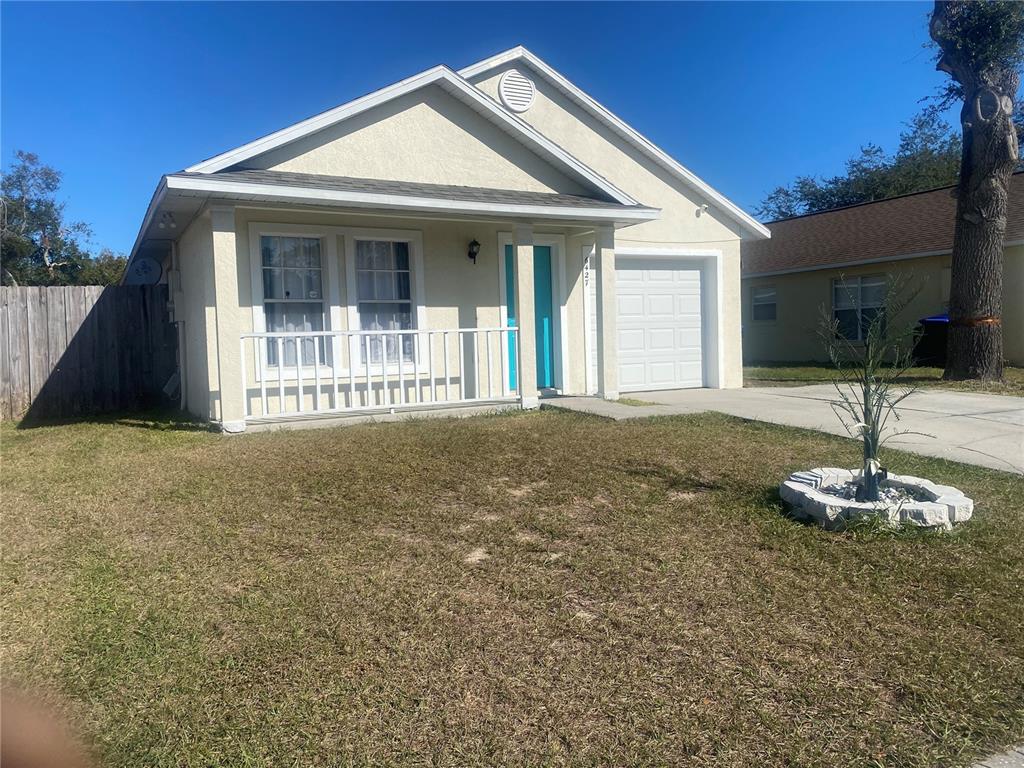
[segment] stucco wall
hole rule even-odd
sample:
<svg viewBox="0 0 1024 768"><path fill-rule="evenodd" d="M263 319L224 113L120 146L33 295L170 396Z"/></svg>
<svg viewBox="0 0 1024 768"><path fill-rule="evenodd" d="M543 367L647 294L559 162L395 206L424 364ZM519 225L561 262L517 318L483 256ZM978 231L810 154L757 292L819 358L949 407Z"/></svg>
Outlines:
<svg viewBox="0 0 1024 768"><path fill-rule="evenodd" d="M436 86L412 93L283 147L247 161L246 167L298 172L392 180L545 192L583 193L584 189L502 130Z"/></svg>
<svg viewBox="0 0 1024 768"><path fill-rule="evenodd" d="M748 362L793 362L826 360L826 355L817 336L822 307L831 312L832 302L831 290L833 278L882 275L906 278L909 287L919 285L919 292L904 314L902 321L910 323L923 317L944 312L948 308L950 256L946 255L904 260L894 262L743 279L743 359ZM1024 246L1015 246L1006 250L1004 273L1004 353L1007 361L1024 365ZM771 285L776 291L776 321L753 321L751 307L752 288Z"/></svg>
<svg viewBox="0 0 1024 768"><path fill-rule="evenodd" d="M210 418L211 368L216 362L216 346L207 334L208 326L214 319L212 232L209 217L199 217L190 224L178 240L178 254L181 285L181 307L176 307L176 314L184 319L184 346L186 407L189 412L202 418Z"/></svg>
<svg viewBox="0 0 1024 768"><path fill-rule="evenodd" d="M642 203L663 210L660 219L617 230L615 247L720 251L723 259L723 303L720 328L725 344L724 387L742 387L739 245L742 233L738 225L711 204L706 212L700 209L707 201L690 186L676 178L571 101L521 61L478 76L472 83L496 100L498 80L506 70L514 67L526 72L536 85L537 91L532 107L518 116Z"/></svg>
<svg viewBox="0 0 1024 768"><path fill-rule="evenodd" d="M1024 366L1024 244L1007 248L1004 253L1003 296L1003 325L1004 355L1007 361L1015 365Z"/></svg>

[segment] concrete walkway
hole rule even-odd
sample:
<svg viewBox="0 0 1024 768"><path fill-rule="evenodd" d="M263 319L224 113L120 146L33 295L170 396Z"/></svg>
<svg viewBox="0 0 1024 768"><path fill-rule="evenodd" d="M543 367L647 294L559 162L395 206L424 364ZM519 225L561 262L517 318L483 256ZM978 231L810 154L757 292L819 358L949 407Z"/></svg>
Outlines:
<svg viewBox="0 0 1024 768"><path fill-rule="evenodd" d="M912 395L901 404L898 429L907 429L924 435L905 435L889 440L888 446L925 455L1007 471L1024 474L1024 399L1010 396L965 393L936 389L924 389ZM542 400L544 406L587 412L613 419L620 419L717 411L744 418L817 430L849 437L829 404L837 397L831 384L796 387L752 388L731 390L695 389L637 393L631 396L654 404L646 406L634 406L587 397L567 397Z"/></svg>
<svg viewBox="0 0 1024 768"><path fill-rule="evenodd" d="M1024 744L1003 753L991 756L974 764L973 768L1024 768Z"/></svg>

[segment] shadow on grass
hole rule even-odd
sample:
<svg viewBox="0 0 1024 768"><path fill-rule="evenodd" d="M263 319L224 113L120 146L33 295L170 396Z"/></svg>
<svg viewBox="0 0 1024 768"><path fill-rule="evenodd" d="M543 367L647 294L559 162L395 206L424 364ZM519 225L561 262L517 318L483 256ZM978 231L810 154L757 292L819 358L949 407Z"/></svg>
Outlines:
<svg viewBox="0 0 1024 768"><path fill-rule="evenodd" d="M663 465L647 464L630 465L616 468L625 474L646 479L660 481L667 491L685 493L698 493L722 490L725 486L716 480L691 474L685 474Z"/></svg>
<svg viewBox="0 0 1024 768"><path fill-rule="evenodd" d="M17 429L28 429L79 424L113 425L161 431L215 432L211 424L199 420L179 410L167 408L156 408L148 410L135 412L88 414L71 417L47 418L27 416L17 424Z"/></svg>

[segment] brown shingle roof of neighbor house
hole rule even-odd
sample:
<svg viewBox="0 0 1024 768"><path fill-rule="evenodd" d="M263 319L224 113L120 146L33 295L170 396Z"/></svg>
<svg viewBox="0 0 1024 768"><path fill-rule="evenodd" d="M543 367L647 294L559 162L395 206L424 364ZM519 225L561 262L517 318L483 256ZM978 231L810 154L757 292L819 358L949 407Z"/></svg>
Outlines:
<svg viewBox="0 0 1024 768"><path fill-rule="evenodd" d="M210 173L182 172L170 176L190 178L213 179L253 184L264 184L377 194L435 198L451 200L531 205L547 205L568 208L593 208L626 209L640 206L628 206L604 199L568 194L496 189L400 181L396 181L253 169Z"/></svg>
<svg viewBox="0 0 1024 768"><path fill-rule="evenodd" d="M767 225L771 232L771 240L750 241L742 243L742 272L745 277L766 274L829 268L910 256L951 252L953 241L956 201L952 194L953 186L778 221ZM1024 240L1024 172L1012 176L1006 243Z"/></svg>

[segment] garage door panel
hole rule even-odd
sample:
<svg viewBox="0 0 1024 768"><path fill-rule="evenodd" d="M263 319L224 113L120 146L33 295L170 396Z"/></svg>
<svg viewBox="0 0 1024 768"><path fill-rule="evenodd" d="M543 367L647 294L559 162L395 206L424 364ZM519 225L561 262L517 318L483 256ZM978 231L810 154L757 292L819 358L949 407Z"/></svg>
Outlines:
<svg viewBox="0 0 1024 768"><path fill-rule="evenodd" d="M633 363L620 364L619 371L620 383L620 388L639 388L643 386L645 381L645 366L643 362Z"/></svg>
<svg viewBox="0 0 1024 768"><path fill-rule="evenodd" d="M677 334L676 330L671 328L652 328L647 330L646 336L647 342L646 346L648 351L655 352L663 351L671 353L677 344L676 338Z"/></svg>
<svg viewBox="0 0 1024 768"><path fill-rule="evenodd" d="M646 298L646 318L662 316L671 318L676 314L675 297L671 294L648 294Z"/></svg>
<svg viewBox="0 0 1024 768"><path fill-rule="evenodd" d="M678 349L683 350L691 350L701 353L701 328L678 328L674 330L675 344Z"/></svg>
<svg viewBox="0 0 1024 768"><path fill-rule="evenodd" d="M642 275L640 282L657 283L671 283L676 282L676 277L672 270L656 270L635 270L637 273Z"/></svg>
<svg viewBox="0 0 1024 768"><path fill-rule="evenodd" d="M684 260L619 258L616 271L619 341L619 388L623 391L632 391L703 386L701 272Z"/></svg>
<svg viewBox="0 0 1024 768"><path fill-rule="evenodd" d="M639 294L634 294L624 293L620 290L617 296L618 317L627 320L631 319L640 320L644 317L644 296Z"/></svg>
<svg viewBox="0 0 1024 768"><path fill-rule="evenodd" d="M618 336L618 346L620 353L625 352L632 352L643 353L645 349L645 332L641 327L636 329L619 329Z"/></svg>
<svg viewBox="0 0 1024 768"><path fill-rule="evenodd" d="M657 386L672 387L676 380L676 364L672 361L666 361L662 362L653 362L647 365L647 378L650 385Z"/></svg>

